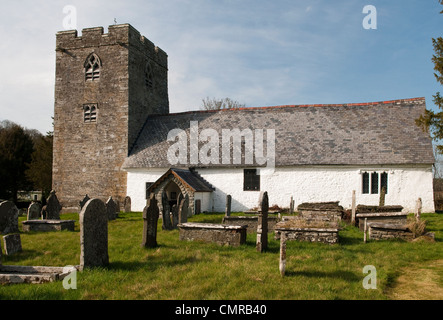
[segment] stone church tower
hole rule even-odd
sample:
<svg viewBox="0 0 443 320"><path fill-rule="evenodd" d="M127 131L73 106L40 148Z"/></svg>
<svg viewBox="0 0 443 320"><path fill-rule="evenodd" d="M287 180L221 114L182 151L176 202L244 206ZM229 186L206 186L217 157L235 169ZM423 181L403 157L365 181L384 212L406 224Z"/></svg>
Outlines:
<svg viewBox="0 0 443 320"><path fill-rule="evenodd" d="M122 203L126 193L126 173L121 168L149 114L169 114L167 71L167 54L143 36L129 24L109 26L108 33L104 34L103 27L83 29L80 37L75 30L58 32L56 36L56 71L54 121L53 187L66 211L70 209L78 210L78 203L87 193L89 197L105 200L110 196Z"/></svg>

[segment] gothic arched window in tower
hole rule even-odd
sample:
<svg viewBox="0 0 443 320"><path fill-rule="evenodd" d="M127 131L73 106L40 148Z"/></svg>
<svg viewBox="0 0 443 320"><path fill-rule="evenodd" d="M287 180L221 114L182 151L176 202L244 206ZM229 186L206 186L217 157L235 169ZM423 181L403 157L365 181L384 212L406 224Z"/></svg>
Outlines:
<svg viewBox="0 0 443 320"><path fill-rule="evenodd" d="M145 67L145 77L146 85L148 88L152 88L153 86L153 71L151 63L148 61Z"/></svg>
<svg viewBox="0 0 443 320"><path fill-rule="evenodd" d="M96 122L97 120L97 106L98 105L94 104L83 105L84 118L84 122L87 123Z"/></svg>
<svg viewBox="0 0 443 320"><path fill-rule="evenodd" d="M99 57L94 53L93 53L88 56L88 57L85 62L84 66L85 70L85 78L86 82L88 80L92 81L97 80L100 78L101 65L101 61Z"/></svg>

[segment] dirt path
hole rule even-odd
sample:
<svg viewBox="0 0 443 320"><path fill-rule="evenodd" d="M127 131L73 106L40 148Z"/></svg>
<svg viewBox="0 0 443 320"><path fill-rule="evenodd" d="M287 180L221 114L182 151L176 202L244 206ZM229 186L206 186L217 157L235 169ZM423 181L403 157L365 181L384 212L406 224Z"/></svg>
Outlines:
<svg viewBox="0 0 443 320"><path fill-rule="evenodd" d="M387 294L390 299L397 300L443 300L443 260L435 260L437 261L432 261L424 265L418 265L403 269L402 274L397 280L394 287L388 290Z"/></svg>

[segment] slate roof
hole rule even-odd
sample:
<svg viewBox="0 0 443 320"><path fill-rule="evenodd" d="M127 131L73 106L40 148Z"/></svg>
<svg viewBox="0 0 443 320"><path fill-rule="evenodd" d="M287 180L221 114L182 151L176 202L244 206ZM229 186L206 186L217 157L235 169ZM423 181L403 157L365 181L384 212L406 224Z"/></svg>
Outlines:
<svg viewBox="0 0 443 320"><path fill-rule="evenodd" d="M164 174L152 185L148 189L150 192L156 188L161 182L168 178L169 175L172 174L179 179L186 185L195 192L211 192L215 190L210 183L205 180L196 172L187 169L171 168Z"/></svg>
<svg viewBox="0 0 443 320"><path fill-rule="evenodd" d="M199 131L206 129L215 129L221 138L223 129L265 129L275 129L275 167L306 165L378 165L401 164L433 164L434 159L430 135L416 126L415 121L426 109L425 98L414 98L398 100L368 103L321 105L300 105L254 108L246 108L212 111L199 111L149 116L122 168L162 168L174 166L168 162L167 154L169 147L176 142L167 141L168 133L173 129L182 129L188 133L188 152L189 150L190 121L198 121ZM249 165L222 164L222 150L220 146L218 164L202 164L183 165L183 167L255 167L260 165L256 163Z"/></svg>

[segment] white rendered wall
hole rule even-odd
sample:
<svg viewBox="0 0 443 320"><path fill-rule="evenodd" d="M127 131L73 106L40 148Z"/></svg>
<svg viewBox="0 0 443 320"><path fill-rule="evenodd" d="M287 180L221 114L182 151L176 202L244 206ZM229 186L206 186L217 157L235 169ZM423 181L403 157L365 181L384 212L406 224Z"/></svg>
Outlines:
<svg viewBox="0 0 443 320"><path fill-rule="evenodd" d="M304 202L315 202L338 201L345 208L351 208L352 190L356 190L356 196L357 204L378 205L379 201L379 194L362 194L362 179L361 172L366 171L388 172L388 193L385 198L385 205L402 205L408 212L413 212L418 198L422 198L423 212L434 212L432 166L412 166L382 167L362 167L340 166L276 168L274 174L270 176L262 176L260 190L268 192L270 206L276 204L282 208L289 207L291 195L295 201L295 207ZM209 211L224 212L227 193L232 196L232 211L243 211L258 206L260 191L243 191L243 168L209 168L207 169L197 169L198 173L216 189L211 195L202 196L202 211ZM145 194L145 182L154 182L169 169L148 169L128 170L128 194L132 200L132 207L134 211L142 211L146 203Z"/></svg>
<svg viewBox="0 0 443 320"><path fill-rule="evenodd" d="M155 182L170 168L165 168L163 169L132 169L128 171L127 178L127 195L131 197L131 210L135 212L142 212L146 204L146 182Z"/></svg>

